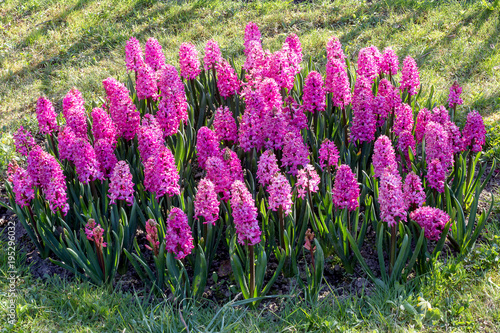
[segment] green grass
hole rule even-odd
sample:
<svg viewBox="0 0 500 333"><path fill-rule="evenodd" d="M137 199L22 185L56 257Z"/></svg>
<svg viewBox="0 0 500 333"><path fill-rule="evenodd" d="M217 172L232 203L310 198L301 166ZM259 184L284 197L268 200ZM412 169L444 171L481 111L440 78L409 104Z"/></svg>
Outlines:
<svg viewBox="0 0 500 333"><path fill-rule="evenodd" d="M17 263L20 277L17 287L16 310L18 321L14 327L1 323L1 332L184 332L188 326L190 332L343 332L347 331L358 332L444 332L453 331L476 332L498 332L500 328L500 272L498 268L500 253L500 239L497 235L488 244L478 248L469 259L460 261L451 257L446 264L438 263L433 273L418 287L412 284L397 287L391 290L374 289L357 295L338 296L334 288L322 299L317 307L311 307L299 298L278 298L275 306L257 310L250 310L234 301L220 307L209 302L200 307L192 304L181 307L164 300L152 299L142 291L127 293L96 287L84 281L67 281L54 276L44 281L34 279L25 265L23 255L19 254ZM0 292L4 293L8 288L6 280L6 257L5 242L0 242ZM6 320L6 297L1 297L0 323Z"/></svg>
<svg viewBox="0 0 500 333"><path fill-rule="evenodd" d="M212 37L220 43L224 57L234 57L238 64L242 62L244 26L252 19L260 26L264 39L264 47L274 50L278 48L289 32L296 32L302 40L305 57L310 57L324 69L326 40L333 35L339 36L351 60L355 59L359 49L373 44L380 48L392 45L402 60L407 55L415 56L421 71L421 80L427 93L431 84L436 86L438 102L445 102L450 84L456 79L463 85L465 105L460 109L477 108L484 116L498 112L500 100L500 69L499 18L498 11L489 11L482 1L429 1L391 0L367 2L351 0L294 4L290 1L257 1L248 3L236 1L212 1L204 0L183 2L140 0L133 1L89 0L32 0L26 1L6 0L0 10L0 120L6 125L17 124L24 115L33 112L36 99L40 94L45 94L60 105L63 95L73 86L78 87L89 101L103 95L101 81L110 75L124 78L124 46L129 36L136 36L143 44L148 37L155 36L163 46L168 62L177 65L178 46L185 41L193 42L202 54L205 42Z"/></svg>

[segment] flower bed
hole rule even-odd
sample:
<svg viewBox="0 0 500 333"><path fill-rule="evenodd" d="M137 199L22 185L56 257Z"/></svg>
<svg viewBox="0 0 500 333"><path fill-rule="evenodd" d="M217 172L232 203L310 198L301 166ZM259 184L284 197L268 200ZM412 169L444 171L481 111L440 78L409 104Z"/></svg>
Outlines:
<svg viewBox="0 0 500 333"><path fill-rule="evenodd" d="M436 106L431 96L424 102L420 97L422 89L416 61L408 55L400 66L396 53L388 47L382 52L372 45L359 51L357 67L347 61L338 38L332 37L327 43L326 77L310 61L304 64L300 39L292 33L279 51L263 50L258 26L249 22L245 31L245 62L238 75L233 63L223 58L216 40L207 41L202 67L195 46L184 42L179 49L180 71L165 62L161 45L151 37L143 50L138 40L131 38L124 49L129 78L124 84L111 77L103 81L106 100L86 106L80 92L74 87L64 98L62 115L57 115L50 101L41 96L36 106L39 131L47 137L45 147L36 144L31 134L21 127L14 136L16 148L25 158L21 166L14 162L8 165L10 208L15 212L43 257L52 252L55 263L98 284L108 284L131 263L139 276L158 291L169 289L177 299L201 298L218 247L229 252L234 277L244 297L255 305L266 295L279 275L296 278L309 302L316 302L321 286L326 256L336 255L350 274L358 264L375 283L389 286L429 271L447 241L461 257L467 254L476 242L492 208L477 215L479 196L492 173L484 175L486 166L480 154L486 138L482 117L475 111L470 112L462 131L454 122L457 106L462 104L458 82L451 84L448 106ZM368 227L375 229L375 243L379 264L378 271L368 266L362 252ZM139 245L145 245L155 260L152 268ZM146 232L146 244L139 244L135 236L139 228ZM277 261L277 267L265 275L271 254ZM304 268L296 263L306 257L309 262Z"/></svg>

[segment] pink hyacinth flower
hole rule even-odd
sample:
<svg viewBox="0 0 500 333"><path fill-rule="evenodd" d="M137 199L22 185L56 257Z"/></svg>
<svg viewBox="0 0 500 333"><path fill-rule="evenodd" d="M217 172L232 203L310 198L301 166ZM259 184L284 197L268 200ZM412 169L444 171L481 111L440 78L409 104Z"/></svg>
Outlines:
<svg viewBox="0 0 500 333"><path fill-rule="evenodd" d="M58 130L58 126L56 120L57 116L55 112L54 108L50 100L44 97L40 97L37 101L36 111L39 130L41 134L45 134L50 135Z"/></svg>
<svg viewBox="0 0 500 333"><path fill-rule="evenodd" d="M333 203L337 208L342 209L346 208L350 211L356 210L359 206L358 198L360 194L359 187L355 175L351 169L348 165L342 164L338 169L335 178L334 185L332 189L332 197Z"/></svg>
<svg viewBox="0 0 500 333"><path fill-rule="evenodd" d="M267 189L269 194L269 208L274 211L279 211L280 207L286 216L291 213L292 199L291 186L289 182L285 176L279 173L273 177L270 184Z"/></svg>
<svg viewBox="0 0 500 333"><path fill-rule="evenodd" d="M133 177L130 171L129 166L126 161L120 161L116 163L111 176L109 184L109 192L108 197L111 199L110 204L116 204L116 200L124 200L130 205L132 205L134 200L134 184L132 180Z"/></svg>
<svg viewBox="0 0 500 333"><path fill-rule="evenodd" d="M181 260L191 253L194 248L192 233L188 223L187 215L180 209L174 206L170 211L166 222L165 245L167 252L175 254L176 260Z"/></svg>
<svg viewBox="0 0 500 333"><path fill-rule="evenodd" d="M257 215L257 208L255 205L255 201L243 182L239 181L235 181L231 187L231 199L230 201L232 210L232 214L235 226L239 244L252 246L257 244L261 241L260 237L261 231L258 224Z"/></svg>
<svg viewBox="0 0 500 333"><path fill-rule="evenodd" d="M182 43L179 50L179 57L180 69L182 77L188 80L192 80L196 78L201 72L199 59L198 58L198 53L194 45L189 43Z"/></svg>
<svg viewBox="0 0 500 333"><path fill-rule="evenodd" d="M219 203L213 182L206 178L203 178L199 183L197 188L197 192L194 200L195 218L204 217L204 224L210 223L214 226L219 217Z"/></svg>
<svg viewBox="0 0 500 333"><path fill-rule="evenodd" d="M396 225L400 222L406 222L407 216L406 212L407 208L404 198L402 189L401 178L397 173L384 172L380 179L379 197L378 198L380 205L380 214L383 221L387 222L389 227Z"/></svg>

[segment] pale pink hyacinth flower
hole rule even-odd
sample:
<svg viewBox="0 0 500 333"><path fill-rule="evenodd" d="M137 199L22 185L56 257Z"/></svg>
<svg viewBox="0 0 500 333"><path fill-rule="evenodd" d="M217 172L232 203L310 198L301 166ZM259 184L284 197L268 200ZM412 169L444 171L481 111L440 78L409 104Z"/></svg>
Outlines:
<svg viewBox="0 0 500 333"><path fill-rule="evenodd" d="M94 219L89 219L85 227L85 232L86 236L89 241L93 241L96 245L97 248L99 249L103 248L107 246L107 244L104 240L104 230L99 223L97 225Z"/></svg>
<svg viewBox="0 0 500 333"><path fill-rule="evenodd" d="M295 185L297 190L297 196L303 199L307 193L316 193L319 189L320 178L316 170L311 164L308 164L298 171L297 177L297 181Z"/></svg>
<svg viewBox="0 0 500 333"><path fill-rule="evenodd" d="M269 196L269 208L274 211L277 211L281 208L286 216L291 213L292 201L292 195L291 186L289 182L283 174L279 173L273 177L270 184L267 189Z"/></svg>

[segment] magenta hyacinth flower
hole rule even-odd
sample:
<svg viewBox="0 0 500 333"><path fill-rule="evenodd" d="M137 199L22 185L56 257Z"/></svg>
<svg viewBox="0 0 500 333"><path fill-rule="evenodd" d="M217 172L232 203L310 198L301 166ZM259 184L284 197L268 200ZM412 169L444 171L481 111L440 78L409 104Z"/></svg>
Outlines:
<svg viewBox="0 0 500 333"><path fill-rule="evenodd" d="M447 174L447 169L441 162L438 158L430 160L427 164L428 164L427 168L428 168L426 177L429 187L435 189L440 193L444 193Z"/></svg>
<svg viewBox="0 0 500 333"><path fill-rule="evenodd" d="M107 246L107 244L104 240L104 230L101 226L100 224L96 224L95 220L90 218L85 226L85 233L88 240L93 242L95 243L97 248L103 248Z"/></svg>
<svg viewBox="0 0 500 333"><path fill-rule="evenodd" d="M411 169L411 162L409 158L409 149L411 149L412 153L415 154L415 150L416 144L415 139L410 131L404 130L406 131L401 132L399 138L398 136L398 141L397 146L398 150L403 153L406 162L407 163L403 164L403 168L404 172L406 172Z"/></svg>
<svg viewBox="0 0 500 333"><path fill-rule="evenodd" d="M266 150L260 157L258 163L257 171L256 175L259 182L262 186L266 186L271 184L272 179L278 174L280 170L277 163L277 159L275 155L272 150Z"/></svg>
<svg viewBox="0 0 500 333"><path fill-rule="evenodd" d="M156 115L159 124L163 131L165 137L173 135L178 131L180 122L186 123L188 119L188 105L184 85L175 67L171 65L166 65L164 69L159 74L159 87L161 91L161 96Z"/></svg>
<svg viewBox="0 0 500 333"><path fill-rule="evenodd" d="M198 130L196 148L198 160L198 164L200 168L205 169L206 167L206 162L209 157L216 156L220 154L219 146L219 142L215 133L207 127L203 126Z"/></svg>
<svg viewBox="0 0 500 333"><path fill-rule="evenodd" d="M463 134L465 145L473 152L477 152L481 151L483 145L485 144L486 132L482 116L475 110L474 110L467 115L467 120L464 128L462 132Z"/></svg>
<svg viewBox="0 0 500 333"><path fill-rule="evenodd" d="M154 155L153 155L146 161L144 171L144 186L147 191L154 192L156 193L156 198L158 199L167 194L169 197L180 194L179 176L173 155L169 148L161 144L159 151Z"/></svg>
<svg viewBox="0 0 500 333"><path fill-rule="evenodd" d="M142 65L138 67L137 73L136 88L137 97L139 100L143 100L151 98L156 101L158 97L157 90L158 92L157 80L158 82L156 73L147 63L143 63Z"/></svg>
<svg viewBox="0 0 500 333"><path fill-rule="evenodd" d="M42 150L40 146L36 145L29 153L27 161L27 171L33 181L33 185L41 187L47 201L52 212L60 211L64 216L68 212L69 206L67 202L66 183L63 171L59 163L54 156Z"/></svg>
<svg viewBox="0 0 500 333"><path fill-rule="evenodd" d="M398 57L392 48L388 47L383 50L384 51L380 65L380 72L381 72L387 75L391 75L393 76L397 75L399 66L399 62Z"/></svg>
<svg viewBox="0 0 500 333"><path fill-rule="evenodd" d="M97 159L96 153L94 149L90 143L85 139L81 138L77 138L75 144L73 157L73 161L75 165L75 169L78 176L79 181L86 184L90 181L93 181L97 179L103 179L103 175L101 171L100 165Z"/></svg>
<svg viewBox="0 0 500 333"><path fill-rule="evenodd" d="M442 125L432 121L427 124L425 132L426 148L426 159L428 163L433 160L438 159L445 169L449 168L453 162L453 151L450 142L449 138L448 133Z"/></svg>
<svg viewBox="0 0 500 333"><path fill-rule="evenodd" d="M307 193L316 193L319 189L320 178L315 169L312 165L308 164L304 168L299 170L297 176L296 188L297 190L297 196L303 199Z"/></svg>
<svg viewBox="0 0 500 333"><path fill-rule="evenodd" d="M274 211L279 211L280 207L286 216L291 213L292 199L291 186L289 182L283 174L279 173L275 175L271 181L271 183L268 187L267 190L269 194L269 208Z"/></svg>
<svg viewBox="0 0 500 333"><path fill-rule="evenodd" d="M373 161L374 175L375 177L380 178L385 172L392 173L397 173L398 171L394 149L390 140L387 136L383 135L376 140L374 147Z"/></svg>
<svg viewBox="0 0 500 333"><path fill-rule="evenodd" d="M196 78L201 72L199 59L198 58L198 53L194 45L189 43L182 43L179 50L179 57L180 69L182 77L188 80L192 80Z"/></svg>
<svg viewBox="0 0 500 333"><path fill-rule="evenodd" d="M403 131L407 131L411 132L413 128L413 115L411 107L405 103L401 103L395 110L395 118L394 123L393 130L396 136L400 136Z"/></svg>
<svg viewBox="0 0 500 333"><path fill-rule="evenodd" d="M345 67L345 61L344 63L345 58L346 58L342 49L342 46L339 40L336 36L332 36L328 41L326 46L327 58L328 62L332 62L337 61Z"/></svg>
<svg viewBox="0 0 500 333"><path fill-rule="evenodd" d="M16 147L16 151L24 156L28 156L29 152L36 144L35 140L31 134L32 133L28 130L24 130L23 126L20 126L19 128L13 135L14 142Z"/></svg>
<svg viewBox="0 0 500 333"><path fill-rule="evenodd" d="M307 121L308 121L307 117L304 112L304 109L295 101L294 97L289 95L285 100L286 106L282 108L284 118L288 125L288 126L292 127L291 131L299 131L308 128Z"/></svg>
<svg viewBox="0 0 500 333"><path fill-rule="evenodd" d="M64 126L60 131L58 137L58 144L59 156L60 160L66 159L70 161L74 162L74 153L76 145L76 137L73 131L70 126Z"/></svg>
<svg viewBox="0 0 500 333"><path fill-rule="evenodd" d="M138 143L138 148L142 162L145 164L149 157L156 154L161 148L164 143L162 131L154 115L150 114L146 114L142 120L142 124L137 133Z"/></svg>
<svg viewBox="0 0 500 333"><path fill-rule="evenodd" d="M248 45L248 48L245 48L246 59L242 67L249 73L250 77L254 78L261 77L263 72L267 68L268 62L268 57L266 53L262 50L262 46L260 42L261 41L251 40Z"/></svg>
<svg viewBox="0 0 500 333"><path fill-rule="evenodd" d="M145 62L153 71L157 72L165 66L165 57L163 53L162 47L156 39L151 37L147 41L145 45Z"/></svg>
<svg viewBox="0 0 500 333"><path fill-rule="evenodd" d="M415 136L417 143L421 143L425 135L425 130L428 122L431 121L431 113L428 109L424 108L423 108L418 112L417 117L415 129Z"/></svg>
<svg viewBox="0 0 500 333"><path fill-rule="evenodd" d="M250 45L252 41L258 42L260 45L261 41L261 34L258 27L255 23L249 21L245 28L244 41L245 54L247 57L250 49Z"/></svg>
<svg viewBox="0 0 500 333"><path fill-rule="evenodd" d="M416 210L410 214L410 218L419 224L422 229L424 229L424 236L430 240L437 241L440 239L446 225L450 219L450 216L445 212L437 208L431 207L421 207Z"/></svg>
<svg viewBox="0 0 500 333"><path fill-rule="evenodd" d="M359 93L356 93L356 88L353 100L353 117L349 141L354 142L359 141L360 143L365 142L370 142L375 139L376 125L377 123L375 115L373 111L373 96L370 90L366 89L360 89ZM362 77L358 80L361 81Z"/></svg>
<svg viewBox="0 0 500 333"><path fill-rule="evenodd" d="M318 152L319 154L319 163L323 171L326 167L328 170L337 168L339 159L339 152L334 142L327 139L325 139L322 143L320 148Z"/></svg>
<svg viewBox="0 0 500 333"><path fill-rule="evenodd" d="M380 57L380 53L376 47L370 47L364 48L359 51L357 65L358 65L357 74L358 78L362 76L366 78L371 82L377 75L379 71L378 58Z"/></svg>
<svg viewBox="0 0 500 333"><path fill-rule="evenodd" d="M84 106L84 101L82 95L76 88L72 88L66 95L63 100L63 114L66 121L67 126L71 127L77 137L86 138L87 136L87 121L86 112Z"/></svg>
<svg viewBox="0 0 500 333"><path fill-rule="evenodd" d="M261 233L258 223L257 217L258 215L254 200L243 182L239 181L235 181L231 187L231 199L230 201L232 210L232 214L238 237L238 243L242 245L247 245L252 246L257 244L261 241L260 237Z"/></svg>
<svg viewBox="0 0 500 333"><path fill-rule="evenodd" d="M103 81L103 85L106 92L110 116L116 126L118 135L129 141L133 139L140 125L140 114L130 97L128 89L121 83L115 79L110 77Z"/></svg>
<svg viewBox="0 0 500 333"><path fill-rule="evenodd" d="M131 37L127 42L125 49L126 59L126 67L128 71L137 71L140 65L144 62L144 58L141 46L139 42L135 37Z"/></svg>
<svg viewBox="0 0 500 333"><path fill-rule="evenodd" d="M460 130L456 124L451 121L443 125L445 129L448 133L448 135L451 148L454 154L459 153L460 153L466 149L465 142L465 141Z"/></svg>
<svg viewBox="0 0 500 333"><path fill-rule="evenodd" d="M323 85L323 79L321 74L315 71L311 71L306 78L303 90L303 108L307 111L312 113L324 111L326 107L326 102L325 97L326 93Z"/></svg>
<svg viewBox="0 0 500 333"><path fill-rule="evenodd" d="M281 50L276 51L269 56L269 63L265 71L265 75L266 77L274 79L280 88L292 89L294 84L294 77L297 71L294 66L295 60L290 61L290 57L294 56L293 52L290 50L288 44L284 43Z"/></svg>
<svg viewBox="0 0 500 333"><path fill-rule="evenodd" d="M133 177L130 171L129 166L126 161L118 161L115 166L112 174L110 178L109 187L109 192L108 197L111 199L110 204L116 204L116 200L124 200L130 205L132 205L134 201L134 184L132 180Z"/></svg>
<svg viewBox="0 0 500 333"><path fill-rule="evenodd" d="M411 56L407 56L404 60L403 65L401 72L402 74L400 84L400 91L408 90L409 95L417 95L417 89L420 85L420 78L418 68L415 60Z"/></svg>
<svg viewBox="0 0 500 333"><path fill-rule="evenodd" d="M204 218L204 224L210 223L214 226L219 217L219 203L213 182L207 178L203 178L198 184L197 191L194 202L195 215L194 215L197 220L200 216Z"/></svg>
<svg viewBox="0 0 500 333"><path fill-rule="evenodd" d="M289 46L290 50L295 54L295 59L297 63L294 65L298 66L301 63L303 59L302 48L301 43L299 37L294 33L290 33L287 37L285 41Z"/></svg>
<svg viewBox="0 0 500 333"><path fill-rule="evenodd" d="M333 188L332 189L332 197L333 203L337 208L342 209L346 208L350 211L356 210L359 206L358 200L360 193L358 184L355 175L351 169L348 165L343 164L339 166L336 174Z"/></svg>
<svg viewBox="0 0 500 333"><path fill-rule="evenodd" d="M283 167L288 167L289 169L288 173L293 175L297 175L299 166L304 166L309 164L309 152L303 141L303 139L300 133L289 132L285 135L284 140L283 153L281 162Z"/></svg>
<svg viewBox="0 0 500 333"><path fill-rule="evenodd" d="M238 93L240 88L240 83L238 79L237 75L234 69L225 59L221 59L216 66L218 78L217 79L217 85L219 92L222 97L227 98L234 95Z"/></svg>
<svg viewBox="0 0 500 333"><path fill-rule="evenodd" d="M222 59L221 51L218 44L214 39L210 39L206 44L205 49L205 53L203 61L204 63L204 67L205 71L208 71L216 68L217 63L219 63Z"/></svg>
<svg viewBox="0 0 500 333"><path fill-rule="evenodd" d="M114 167L117 162L117 158L114 152L115 148L115 144L106 139L102 138L94 141L94 149L97 161L99 165L99 169L100 173L102 173L104 177L109 177L111 174Z"/></svg>
<svg viewBox="0 0 500 333"><path fill-rule="evenodd" d="M212 156L207 159L206 163L206 167L207 179L213 182L215 187L215 191L220 195L223 200L227 202L230 197L230 191L231 185L234 180L231 176L228 165L221 157L217 156Z"/></svg>
<svg viewBox="0 0 500 333"><path fill-rule="evenodd" d="M418 176L412 171L406 176L405 181L403 187L403 193L405 204L410 210L414 210L419 207L423 205L426 199L424 190L422 186L422 182L419 176Z"/></svg>
<svg viewBox="0 0 500 333"><path fill-rule="evenodd" d="M117 131L116 126L112 120L109 115L104 109L100 108L94 108L91 113L92 119L92 133L95 140L103 139L108 140L111 144L116 145L117 139Z"/></svg>
<svg viewBox="0 0 500 333"><path fill-rule="evenodd" d="M345 66L345 64L339 60L327 62L326 69L325 88L326 92L332 93L332 101L335 107L343 108L347 105L351 103L352 98L351 94L351 90Z"/></svg>
<svg viewBox="0 0 500 333"><path fill-rule="evenodd" d="M462 94L462 89L456 80L454 82L450 88L448 100L448 104L450 108L454 108L458 105L462 105L464 101L460 98L461 92Z"/></svg>
<svg viewBox="0 0 500 333"><path fill-rule="evenodd" d="M231 150L230 148L226 147L222 152L222 158L227 167L228 173L229 171L229 176L232 180L233 181L237 180L244 181L243 170L242 168L241 161L238 157L237 153L236 152Z"/></svg>
<svg viewBox="0 0 500 333"><path fill-rule="evenodd" d="M448 111L443 105L433 108L431 114L431 121L438 123L444 126L447 123L451 121L450 118Z"/></svg>
<svg viewBox="0 0 500 333"><path fill-rule="evenodd" d="M58 126L56 120L57 116L55 112L54 108L50 100L44 97L40 97L37 101L36 111L39 130L41 134L45 134L50 135L58 130Z"/></svg>
<svg viewBox="0 0 500 333"><path fill-rule="evenodd" d="M35 194L33 181L26 169L20 168L14 160L13 162L9 163L7 171L8 181L12 183L12 189L15 195L15 201L21 208L29 205Z"/></svg>
<svg viewBox="0 0 500 333"><path fill-rule="evenodd" d="M145 227L146 227L146 238L148 242L149 240L150 245L145 245L146 248L154 252L155 255L158 255L160 243L158 239L158 224L155 220L151 219L147 219Z"/></svg>
<svg viewBox="0 0 500 333"><path fill-rule="evenodd" d="M406 212L407 208L403 195L401 177L396 173L384 172L380 179L379 197L378 198L380 205L380 212L382 220L388 223L388 226L391 227L398 224L399 221L406 222L407 216Z"/></svg>
<svg viewBox="0 0 500 333"><path fill-rule="evenodd" d="M236 121L235 120L232 113L227 106L220 106L216 111L214 118L213 124L215 133L218 141L227 141L237 143L238 137Z"/></svg>
<svg viewBox="0 0 500 333"><path fill-rule="evenodd" d="M165 244L165 248L167 252L175 254L176 260L181 260L191 253L194 248L192 233L188 223L187 215L180 209L174 206L170 211L166 221Z"/></svg>

